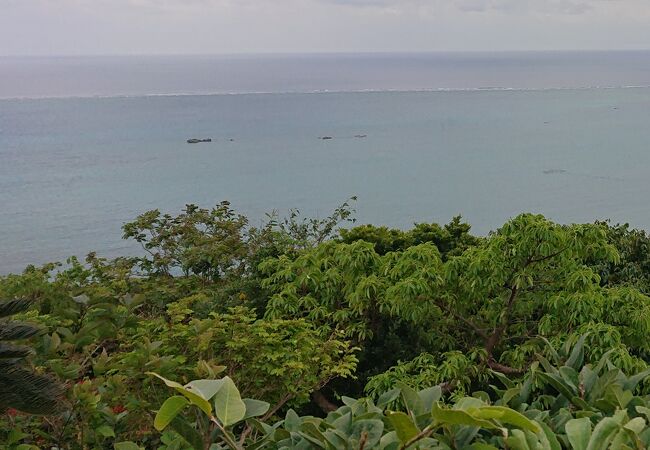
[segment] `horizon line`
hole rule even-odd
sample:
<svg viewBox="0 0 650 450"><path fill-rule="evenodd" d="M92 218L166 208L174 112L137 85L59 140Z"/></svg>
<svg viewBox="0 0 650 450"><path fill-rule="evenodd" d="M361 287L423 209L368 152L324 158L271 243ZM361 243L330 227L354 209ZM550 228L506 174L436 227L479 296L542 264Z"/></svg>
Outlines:
<svg viewBox="0 0 650 450"><path fill-rule="evenodd" d="M285 56L332 56L339 55L343 56L366 55L415 55L438 54L506 54L529 53L612 53L639 52L650 52L650 47L646 48L622 48L600 49L508 49L488 50L484 49L478 50L390 50L386 51L380 50L346 51L315 51L311 52L297 51L244 52L195 52L181 53L173 52L165 53L161 52L143 53L83 53L75 54L71 53L51 54L0 54L0 58L82 58L105 57L242 57Z"/></svg>

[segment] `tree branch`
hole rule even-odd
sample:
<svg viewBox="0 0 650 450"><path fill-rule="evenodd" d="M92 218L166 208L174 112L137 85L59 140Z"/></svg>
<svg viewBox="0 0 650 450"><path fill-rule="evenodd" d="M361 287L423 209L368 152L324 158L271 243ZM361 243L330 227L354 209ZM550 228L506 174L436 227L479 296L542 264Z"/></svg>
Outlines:
<svg viewBox="0 0 650 450"><path fill-rule="evenodd" d="M467 325L479 336L484 339L488 339L488 335L471 320L459 314L452 310L443 303L438 300L433 299L434 303L441 309Z"/></svg>
<svg viewBox="0 0 650 450"><path fill-rule="evenodd" d="M321 410L326 414L339 408L333 403L326 398L324 394L319 390L317 390L312 393L312 399Z"/></svg>
<svg viewBox="0 0 650 450"><path fill-rule="evenodd" d="M432 425L430 425L427 427L400 447L400 450L404 450L406 449L417 442L429 436L433 433L434 429Z"/></svg>

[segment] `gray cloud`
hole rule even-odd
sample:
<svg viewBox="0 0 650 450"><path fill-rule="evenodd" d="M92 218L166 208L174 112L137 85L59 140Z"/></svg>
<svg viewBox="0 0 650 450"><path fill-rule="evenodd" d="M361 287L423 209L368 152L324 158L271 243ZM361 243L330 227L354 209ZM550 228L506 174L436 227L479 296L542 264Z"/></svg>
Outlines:
<svg viewBox="0 0 650 450"><path fill-rule="evenodd" d="M494 11L510 14L527 14L532 13L555 14L581 14L593 10L593 4L603 0L557 0L317 0L323 3L353 7L369 7L405 9L414 6L431 8L439 10L451 5L460 11L476 13ZM624 2L626 0L611 0Z"/></svg>
<svg viewBox="0 0 650 450"><path fill-rule="evenodd" d="M0 54L197 53L279 52L488 50L650 48L650 0L0 0Z"/></svg>

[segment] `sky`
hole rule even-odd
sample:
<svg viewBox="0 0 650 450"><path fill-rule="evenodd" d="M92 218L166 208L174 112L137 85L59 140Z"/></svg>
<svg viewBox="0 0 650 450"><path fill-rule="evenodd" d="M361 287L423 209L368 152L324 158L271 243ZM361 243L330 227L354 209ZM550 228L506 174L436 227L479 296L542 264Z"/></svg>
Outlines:
<svg viewBox="0 0 650 450"><path fill-rule="evenodd" d="M650 49L650 0L0 0L0 55L204 54L263 53L470 51L610 49Z"/></svg>

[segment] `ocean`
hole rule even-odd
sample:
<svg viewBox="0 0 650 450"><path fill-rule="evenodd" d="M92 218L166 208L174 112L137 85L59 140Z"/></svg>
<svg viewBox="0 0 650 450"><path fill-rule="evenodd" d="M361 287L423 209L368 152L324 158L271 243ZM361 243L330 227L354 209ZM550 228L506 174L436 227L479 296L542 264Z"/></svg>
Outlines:
<svg viewBox="0 0 650 450"><path fill-rule="evenodd" d="M479 53L316 55L84 57L0 57L0 274L20 271L28 264L40 264L94 251L107 258L137 252L136 244L121 240L121 225L150 208L176 213L188 202L208 207L226 199L258 225L269 211L299 208L304 215L322 217L351 196L356 196L357 221L405 228L416 222L446 222L459 213L482 235L522 212L536 212L563 223L607 219L650 229L649 191L650 143L650 52L566 52L562 53ZM187 144L189 138L212 138L211 143Z"/></svg>

